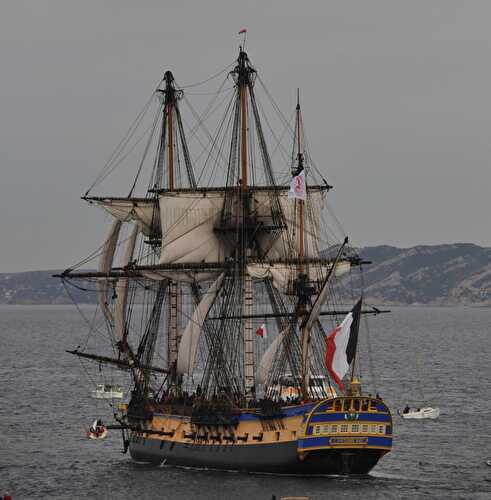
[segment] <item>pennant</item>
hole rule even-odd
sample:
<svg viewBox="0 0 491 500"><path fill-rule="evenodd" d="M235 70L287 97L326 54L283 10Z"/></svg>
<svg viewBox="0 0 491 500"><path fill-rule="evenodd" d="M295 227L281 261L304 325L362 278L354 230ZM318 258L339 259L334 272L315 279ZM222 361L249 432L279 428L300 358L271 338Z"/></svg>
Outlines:
<svg viewBox="0 0 491 500"><path fill-rule="evenodd" d="M288 193L288 197L291 199L295 199L306 200L307 194L305 179L305 170L302 170L300 173L292 178L289 192Z"/></svg>
<svg viewBox="0 0 491 500"><path fill-rule="evenodd" d="M261 337L261 338L265 339L267 338L267 334L266 325L264 322L256 331L256 335Z"/></svg>
<svg viewBox="0 0 491 500"><path fill-rule="evenodd" d="M347 314L340 325L335 328L326 338L326 366L329 373L339 387L344 391L344 386L342 379L349 370L349 366L356 354L357 343L362 300L361 297L350 313Z"/></svg>

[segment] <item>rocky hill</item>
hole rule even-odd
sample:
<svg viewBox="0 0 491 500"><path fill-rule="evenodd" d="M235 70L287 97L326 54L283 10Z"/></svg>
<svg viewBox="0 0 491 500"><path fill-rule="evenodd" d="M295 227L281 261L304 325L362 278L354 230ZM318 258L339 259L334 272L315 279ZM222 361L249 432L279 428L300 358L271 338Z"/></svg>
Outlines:
<svg viewBox="0 0 491 500"><path fill-rule="evenodd" d="M364 267L365 297L374 304L477 305L491 305L491 248L485 248L470 244L449 244L445 245L418 246L405 249L388 246L367 247L360 250L362 257L373 263ZM66 289L59 280L51 277L56 271L39 271L35 272L0 274L0 304L57 304L72 303L66 291L79 303L93 303L96 299L93 283L80 285L92 291L81 290L70 286Z"/></svg>
<svg viewBox="0 0 491 500"><path fill-rule="evenodd" d="M86 291L83 289L94 290L95 287L93 283L77 283L81 288L76 288L70 285L64 286L60 279L51 277L59 271L36 271L32 272L20 272L16 273L0 274L0 304L72 304L71 296L78 303L95 303L97 299L95 291Z"/></svg>
<svg viewBox="0 0 491 500"><path fill-rule="evenodd" d="M448 244L446 245L418 246L404 249L387 246L368 247L361 250L361 255L373 263L364 269L365 292L372 302L388 304L467 305L491 305L491 248L485 248L470 244Z"/></svg>

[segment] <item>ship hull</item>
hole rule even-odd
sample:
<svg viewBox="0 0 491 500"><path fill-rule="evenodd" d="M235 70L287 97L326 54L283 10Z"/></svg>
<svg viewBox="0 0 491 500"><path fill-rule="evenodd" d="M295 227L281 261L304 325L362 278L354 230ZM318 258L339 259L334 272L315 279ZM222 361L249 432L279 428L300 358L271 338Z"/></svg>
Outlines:
<svg viewBox="0 0 491 500"><path fill-rule="evenodd" d="M151 463L190 467L265 473L310 475L351 474L368 474L385 452L380 450L362 449L322 450L310 452L301 460L297 451L298 441L269 444L257 444L245 446L229 444L221 445L210 445L194 443L184 443L164 441L157 439L137 437L131 439L129 448L132 458L137 461Z"/></svg>
<svg viewBox="0 0 491 500"><path fill-rule="evenodd" d="M265 473L309 475L352 474L367 474L392 447L392 425L390 412L382 401L363 397L328 398L317 402L282 408L280 416L266 418L254 410L243 410L233 424L213 426L208 416L206 421L193 421L189 416L160 413L154 413L145 425L137 424L129 437L129 450L133 460L150 463L190 467ZM358 410L351 412L355 404Z"/></svg>

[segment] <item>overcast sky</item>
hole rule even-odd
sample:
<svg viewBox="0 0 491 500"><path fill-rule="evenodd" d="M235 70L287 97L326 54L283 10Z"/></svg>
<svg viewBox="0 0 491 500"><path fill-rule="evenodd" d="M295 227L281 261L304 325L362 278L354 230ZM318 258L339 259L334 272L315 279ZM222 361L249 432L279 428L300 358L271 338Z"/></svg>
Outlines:
<svg viewBox="0 0 491 500"><path fill-rule="evenodd" d="M491 246L491 142L491 3L487 1L416 0L302 1L135 1L3 0L0 21L0 125L1 147L0 214L0 272L67 267L87 255L102 242L110 220L99 209L87 206L79 198L96 176L167 68L184 84L204 80L236 58L239 28L248 27L248 54L283 111L289 115L294 105L296 87L301 87L303 112L315 161L334 188L330 200L339 219L355 245L392 244L400 247L447 242L470 242ZM127 194L115 187L107 186L106 194Z"/></svg>

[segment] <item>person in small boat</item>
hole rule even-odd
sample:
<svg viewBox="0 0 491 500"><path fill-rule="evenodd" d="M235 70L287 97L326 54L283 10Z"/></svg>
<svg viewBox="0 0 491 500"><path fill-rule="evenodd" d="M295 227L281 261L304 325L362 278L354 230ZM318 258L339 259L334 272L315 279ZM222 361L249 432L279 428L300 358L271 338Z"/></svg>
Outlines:
<svg viewBox="0 0 491 500"><path fill-rule="evenodd" d="M97 437L104 433L105 429L104 423L103 423L102 419L97 419L92 425L89 430L89 432L96 435L96 437Z"/></svg>
<svg viewBox="0 0 491 500"><path fill-rule="evenodd" d="M403 411L404 414L406 414L410 412L410 408L407 404Z"/></svg>

